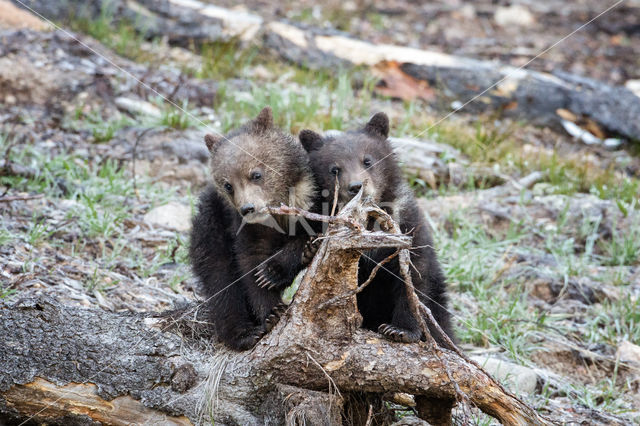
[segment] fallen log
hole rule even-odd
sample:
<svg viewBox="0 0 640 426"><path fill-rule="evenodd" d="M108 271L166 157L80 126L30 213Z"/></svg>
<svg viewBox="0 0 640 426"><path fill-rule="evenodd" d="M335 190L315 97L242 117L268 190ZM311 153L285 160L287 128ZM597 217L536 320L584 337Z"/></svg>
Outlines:
<svg viewBox="0 0 640 426"><path fill-rule="evenodd" d="M387 341L378 334L360 328L361 320L353 290L358 287L357 270L361 250L377 247L396 247L404 251L411 247L411 237L396 233L363 230L371 214L385 214L356 197L332 220L313 261L303 277L293 301L275 328L250 351L238 353L219 348L214 354L182 329L186 317L194 315L194 307L168 320L65 306L46 298L0 303L0 324L4 344L0 345L0 419L19 420L34 419L40 422L87 421L111 424L150 423L189 424L212 420L216 424L258 424L303 421L312 424L334 424L342 422L348 404L351 413L373 411L373 405L350 400L352 395L368 395L378 400L391 393L414 394L418 415L437 424L450 417L455 400L466 401L508 425L547 424L545 420L457 350L438 348L429 343L404 344ZM299 211L281 207L281 213L300 215ZM201 402L206 409L197 410Z"/></svg>
<svg viewBox="0 0 640 426"><path fill-rule="evenodd" d="M268 24L265 39L266 45L287 59L303 66L330 68L337 66L369 66L381 80L379 84L385 85L385 76L396 81L402 73L409 84L413 82L416 93L425 91L424 83L436 93L435 106L445 110L455 110L464 109L469 112L500 111L506 116L526 118L536 124L560 127L562 118L557 110L566 110L581 118L591 119L612 133L622 135L633 140L640 140L640 98L625 87L616 87L594 80L559 72L551 74L512 67L493 62L476 60L435 52L399 46L369 43L340 33L313 29L306 29L290 24L273 22Z"/></svg>
<svg viewBox="0 0 640 426"><path fill-rule="evenodd" d="M162 332L158 320L139 315L111 313L103 310L67 306L49 297L44 296L12 302L2 301L0 307L0 423L31 419L38 423L67 424L71 422L117 424L190 424L197 420L196 407L202 396L201 389L196 386L206 374L206 352L195 347L183 350L184 342L178 334Z"/></svg>

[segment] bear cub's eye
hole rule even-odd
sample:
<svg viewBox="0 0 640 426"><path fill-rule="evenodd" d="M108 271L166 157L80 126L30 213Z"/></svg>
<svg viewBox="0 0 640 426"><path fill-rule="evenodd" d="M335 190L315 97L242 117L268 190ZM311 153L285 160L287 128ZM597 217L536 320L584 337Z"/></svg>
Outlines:
<svg viewBox="0 0 640 426"><path fill-rule="evenodd" d="M256 181L260 180L262 177L262 175L260 171L252 171L250 175L251 180Z"/></svg>
<svg viewBox="0 0 640 426"><path fill-rule="evenodd" d="M223 186L227 193L231 193L233 192L233 188L231 184L229 182L225 182Z"/></svg>
<svg viewBox="0 0 640 426"><path fill-rule="evenodd" d="M340 169L339 167L334 165L330 169L330 173L335 176L338 176L340 171Z"/></svg>
<svg viewBox="0 0 640 426"><path fill-rule="evenodd" d="M365 157L363 160L363 164L366 168L371 167L372 163L372 159L369 157Z"/></svg>

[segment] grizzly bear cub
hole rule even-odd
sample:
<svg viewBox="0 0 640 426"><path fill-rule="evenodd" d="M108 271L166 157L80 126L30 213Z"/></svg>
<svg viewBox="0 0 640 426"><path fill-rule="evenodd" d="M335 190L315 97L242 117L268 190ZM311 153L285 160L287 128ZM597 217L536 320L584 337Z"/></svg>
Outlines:
<svg viewBox="0 0 640 426"><path fill-rule="evenodd" d="M398 222L402 232L412 234L414 247L411 251L412 278L418 297L432 312L436 320L449 337L453 336L447 304L446 283L435 253L431 235L425 218L403 176L388 140L389 122L385 113L377 113L362 129L324 137L310 130L303 130L298 137L309 154L317 185L322 191L323 205L330 205L333 198L336 178L339 184L338 202L343 205L361 190L364 180L368 180L363 195L371 197L374 202L389 213ZM373 281L357 297L358 308L363 318L363 326L378 332L395 341L414 342L424 337L415 318L411 315L404 284L400 276L398 259L396 258L378 271ZM359 283L366 281L376 264L392 254L394 250L383 248L363 252L359 265ZM444 344L440 334L432 330L432 335L439 343Z"/></svg>
<svg viewBox="0 0 640 426"><path fill-rule="evenodd" d="M271 110L267 107L262 110L256 118L223 137L205 135L205 142L211 154L212 184L200 195L197 213L194 218L191 235L190 256L192 267L207 305L212 326L219 340L232 349L245 350L254 346L261 337L273 327L283 310L281 291L289 285L303 266L302 256L309 234L298 221L283 216L275 218L260 211L263 207L285 204L308 210L314 203L314 188L312 172L306 152L298 141L274 127Z"/></svg>

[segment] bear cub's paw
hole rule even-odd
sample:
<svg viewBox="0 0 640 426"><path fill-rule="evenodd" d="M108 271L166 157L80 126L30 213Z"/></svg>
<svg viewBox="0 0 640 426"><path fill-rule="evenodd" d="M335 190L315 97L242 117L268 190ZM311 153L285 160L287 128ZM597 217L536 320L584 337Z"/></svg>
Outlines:
<svg viewBox="0 0 640 426"><path fill-rule="evenodd" d="M256 284L260 287L268 290L279 289L291 284L283 278L283 273L280 269L279 265L265 263L260 266L255 274L256 280Z"/></svg>
<svg viewBox="0 0 640 426"><path fill-rule="evenodd" d="M301 260L302 265L305 266L309 265L317 252L320 245L321 241L317 236L312 236L307 242L304 247Z"/></svg>
<svg viewBox="0 0 640 426"><path fill-rule="evenodd" d="M274 326L278 323L282 315L287 309L288 305L284 303L280 303L273 308L271 313L266 317L265 322L265 332L268 332L272 330Z"/></svg>
<svg viewBox="0 0 640 426"><path fill-rule="evenodd" d="M422 335L419 329L412 330L399 327L395 326L391 324L383 324L379 325L378 332L393 341L405 343L414 343L419 341Z"/></svg>
<svg viewBox="0 0 640 426"><path fill-rule="evenodd" d="M234 345L234 348L241 351L248 350L254 347L261 338L267 333L266 326L262 325L251 328L248 330L241 336L237 339Z"/></svg>

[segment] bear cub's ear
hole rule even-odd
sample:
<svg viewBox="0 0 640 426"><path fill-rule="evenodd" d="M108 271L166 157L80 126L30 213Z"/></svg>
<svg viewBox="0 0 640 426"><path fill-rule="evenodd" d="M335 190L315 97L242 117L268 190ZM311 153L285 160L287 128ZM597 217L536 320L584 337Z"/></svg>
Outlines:
<svg viewBox="0 0 640 426"><path fill-rule="evenodd" d="M264 132L269 129L273 127L273 116L271 108L269 106L265 106L260 112L252 122L252 127L255 132L260 133Z"/></svg>
<svg viewBox="0 0 640 426"><path fill-rule="evenodd" d="M299 135L299 139L303 146L306 151L309 152L320 149L324 143L322 136L315 132L311 130L306 129L301 131Z"/></svg>
<svg viewBox="0 0 640 426"><path fill-rule="evenodd" d="M369 134L375 136L383 137L385 140L388 136L389 132L389 120L387 115L383 112L379 112L374 115L365 126L364 131Z"/></svg>
<svg viewBox="0 0 640 426"><path fill-rule="evenodd" d="M219 142L223 140L223 136L219 135L206 134L204 138L207 147L210 153L213 153L215 147Z"/></svg>

